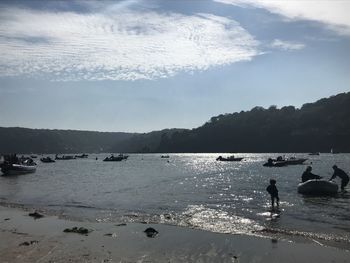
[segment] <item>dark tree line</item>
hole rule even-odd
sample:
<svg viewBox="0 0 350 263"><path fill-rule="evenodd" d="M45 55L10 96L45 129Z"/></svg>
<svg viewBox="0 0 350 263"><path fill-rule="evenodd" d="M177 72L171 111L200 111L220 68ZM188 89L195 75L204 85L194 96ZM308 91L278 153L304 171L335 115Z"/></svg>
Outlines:
<svg viewBox="0 0 350 263"><path fill-rule="evenodd" d="M350 152L350 93L343 93L326 99L322 99L314 103L304 104L299 110L292 106L287 106L277 110L277 106L272 106L267 109L260 107L256 107L249 111L242 111L239 113L225 114L213 117L201 127L191 130L187 130L173 133L171 136L164 134L159 147L154 151L165 152L317 152L328 152L332 149L341 152Z"/></svg>
<svg viewBox="0 0 350 263"><path fill-rule="evenodd" d="M169 129L142 134L120 133L108 133L84 131L27 129L23 128L0 128L0 153L62 153L95 152L141 152L145 153L154 152L328 152L332 149L339 152L350 152L350 93L343 93L311 103L304 104L299 110L290 105L279 109L275 106L271 106L267 109L258 106L248 111L244 111L212 117L209 121L200 127L191 130L181 129Z"/></svg>
<svg viewBox="0 0 350 263"><path fill-rule="evenodd" d="M111 146L120 141L123 141L133 136L133 134L125 133L101 132L82 131L70 130L57 130L35 129L20 128L16 127L17 128L0 128L0 154L11 153L78 153L107 152L111 151Z"/></svg>

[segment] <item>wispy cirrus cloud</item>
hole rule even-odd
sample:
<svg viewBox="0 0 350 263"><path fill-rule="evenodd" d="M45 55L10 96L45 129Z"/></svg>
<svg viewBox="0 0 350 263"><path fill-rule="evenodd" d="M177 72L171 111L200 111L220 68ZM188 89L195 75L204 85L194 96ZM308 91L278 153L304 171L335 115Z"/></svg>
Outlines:
<svg viewBox="0 0 350 263"><path fill-rule="evenodd" d="M229 64L241 61L248 61L259 54L258 47L259 43L243 28L234 20L209 14L186 15L175 13L159 13L152 11L140 11L112 6L91 13L61 12L54 12L8 7L0 7L0 76L22 76L47 77L54 80L123 80L154 79L172 76L180 72L191 72L199 70L205 70L211 67Z"/></svg>
<svg viewBox="0 0 350 263"><path fill-rule="evenodd" d="M305 44L294 42L289 41L285 41L278 39L274 39L271 44L270 46L273 48L275 48L288 51L299 50L304 48L305 46Z"/></svg>
<svg viewBox="0 0 350 263"><path fill-rule="evenodd" d="M290 19L297 20L302 19L316 21L323 23L330 29L333 30L342 35L350 35L350 1L346 0L331 0L327 1L311 0L306 1L304 0L290 0L286 1L268 0L214 0L214 1L226 4L230 4L245 7L250 7L263 8L273 13L278 14Z"/></svg>

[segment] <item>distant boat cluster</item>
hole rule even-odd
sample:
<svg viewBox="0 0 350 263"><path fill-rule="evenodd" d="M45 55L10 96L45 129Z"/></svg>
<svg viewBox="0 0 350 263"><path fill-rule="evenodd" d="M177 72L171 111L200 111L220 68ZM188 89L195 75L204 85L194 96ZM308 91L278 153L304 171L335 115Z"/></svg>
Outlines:
<svg viewBox="0 0 350 263"><path fill-rule="evenodd" d="M31 173L35 173L37 165L34 161L37 157L36 155L31 155L28 157L23 156L19 157L15 154L0 156L0 167L3 175L17 175ZM314 193L321 194L335 194L338 190L338 186L334 182L324 181L326 180L313 179L299 184L298 188L298 192L304 194ZM308 158L302 158L279 156L276 158L269 158L266 163L263 164L264 167L285 167L291 165L303 165ZM54 159L49 156L40 158L41 163L54 163L58 160L71 160L88 158L89 155L84 153L79 155L55 155ZM115 156L114 153L102 160L105 162L118 162L129 159L129 155L121 153ZM245 159L243 157L237 157L233 155L226 157L220 156L216 157L216 161L227 162L239 162ZM160 158L169 159L170 155L161 155ZM320 155L320 152L309 153L310 156L315 155ZM98 160L97 156L95 160Z"/></svg>

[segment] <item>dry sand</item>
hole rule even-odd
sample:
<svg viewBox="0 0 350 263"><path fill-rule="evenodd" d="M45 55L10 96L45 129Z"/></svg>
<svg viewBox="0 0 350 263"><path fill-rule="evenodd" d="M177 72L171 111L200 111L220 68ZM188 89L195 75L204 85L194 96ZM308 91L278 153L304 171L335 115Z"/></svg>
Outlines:
<svg viewBox="0 0 350 263"><path fill-rule="evenodd" d="M198 230L165 225L137 224L118 225L117 223L103 223L77 222L61 219L55 216L47 216L35 220L28 215L28 211L21 210L17 208L0 207L0 263L12 262L107 262L232 262L281 262L285 263L292 262L324 263L335 262L350 262L350 251L308 242L293 242L241 235L221 234ZM63 230L74 226L87 228L93 231L86 235L74 233L64 233ZM147 237L143 230L151 226L159 232L157 236L153 238Z"/></svg>

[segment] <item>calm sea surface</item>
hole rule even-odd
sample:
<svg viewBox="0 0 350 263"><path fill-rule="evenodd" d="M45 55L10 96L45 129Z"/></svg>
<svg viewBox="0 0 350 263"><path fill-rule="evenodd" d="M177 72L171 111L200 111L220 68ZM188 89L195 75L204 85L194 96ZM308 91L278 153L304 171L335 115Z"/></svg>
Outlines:
<svg viewBox="0 0 350 263"><path fill-rule="evenodd" d="M297 185L306 165L300 165L277 168L270 168L261 166L270 157L277 157L279 154L236 154L237 157L244 157L243 162L219 162L215 160L218 155L228 156L228 154L171 154L169 159L160 158L161 154L131 154L128 160L120 162L103 162L102 159L110 154L90 154L88 159L65 160L54 163L42 163L38 160L37 173L7 177L0 176L0 199L2 203L23 205L29 207L45 209L75 219L121 222L153 222L177 225L224 233L240 233L260 235L279 235L286 239L298 237L343 243L345 247L350 248L350 189L333 197L305 197L297 193ZM332 165L336 164L347 172L350 173L350 154L322 154L318 156L309 156L305 154L286 154L286 156L308 157L307 165L312 162L313 172L329 179L332 173ZM276 178L281 200L280 211L270 212L270 200L266 190L270 178Z"/></svg>

